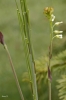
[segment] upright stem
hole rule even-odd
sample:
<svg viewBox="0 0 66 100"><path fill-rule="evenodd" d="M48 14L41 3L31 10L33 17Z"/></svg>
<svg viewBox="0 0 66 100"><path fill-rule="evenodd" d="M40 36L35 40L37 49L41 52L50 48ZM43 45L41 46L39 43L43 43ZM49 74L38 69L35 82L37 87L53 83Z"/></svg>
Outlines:
<svg viewBox="0 0 66 100"><path fill-rule="evenodd" d="M48 77L48 81L49 89L49 100L51 100L51 79L49 79L49 77L51 77L51 64L52 52L52 44L53 32L52 21L50 21L51 34L50 35L50 41L49 54L49 64L48 68L49 66L50 76Z"/></svg>
<svg viewBox="0 0 66 100"><path fill-rule="evenodd" d="M34 100L38 100L37 86L36 79L35 66L35 64L33 54L31 42L30 37L30 36L29 32L30 34L29 30L30 32L29 24L29 20L28 11L26 3L26 0L20 0L21 9L22 13L22 15L20 15L20 14L16 0L15 0L17 8L17 11L19 23L22 37L23 42L24 46L24 49L26 57L26 61L28 68L28 69L30 80L32 84L31 85L33 94L33 98Z"/></svg>
<svg viewBox="0 0 66 100"><path fill-rule="evenodd" d="M21 8L22 14L22 18L24 26L23 27L24 35L28 42L27 44L29 52L29 57L28 58L30 66L29 65L30 69L29 71L31 71L31 75L32 87L33 91L32 89L33 94L33 98L34 100L38 100L37 86L36 79L35 66L35 64L33 54L32 47L31 43L30 34L29 22L28 11L26 3L26 0L20 0Z"/></svg>
<svg viewBox="0 0 66 100"><path fill-rule="evenodd" d="M18 90L21 98L21 100L24 100L23 94L21 89L19 83L15 69L11 58L10 54L6 45L5 43L4 46L4 47L7 53L10 63L14 76Z"/></svg>

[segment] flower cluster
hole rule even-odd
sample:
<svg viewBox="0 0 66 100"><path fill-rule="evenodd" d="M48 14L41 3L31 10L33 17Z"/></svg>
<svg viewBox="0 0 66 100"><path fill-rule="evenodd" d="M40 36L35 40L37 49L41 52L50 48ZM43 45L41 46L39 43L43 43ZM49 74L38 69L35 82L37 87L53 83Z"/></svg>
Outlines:
<svg viewBox="0 0 66 100"><path fill-rule="evenodd" d="M55 17L53 14L54 9L51 7L46 7L44 10L44 12L46 16L50 21L54 21Z"/></svg>
<svg viewBox="0 0 66 100"><path fill-rule="evenodd" d="M58 38L62 39L62 35L63 31L56 30L52 31L56 34L55 35L53 38L57 37ZM57 26L63 23L64 22L56 22L53 27L56 26Z"/></svg>
<svg viewBox="0 0 66 100"><path fill-rule="evenodd" d="M53 13L54 9L51 7L46 7L44 10L44 12L46 16L49 20L51 23L52 21L53 28L52 26L53 30L53 33L56 33L53 35L53 39L56 37L62 39L62 35L63 31L55 30L54 31L54 27L59 25L63 23L62 21L60 22L56 22L53 26L53 23L55 19L55 17Z"/></svg>

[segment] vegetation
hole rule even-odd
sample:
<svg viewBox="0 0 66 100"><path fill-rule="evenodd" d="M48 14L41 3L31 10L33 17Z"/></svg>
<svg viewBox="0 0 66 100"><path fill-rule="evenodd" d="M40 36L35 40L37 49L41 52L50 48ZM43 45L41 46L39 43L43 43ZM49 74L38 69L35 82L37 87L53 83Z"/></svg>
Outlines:
<svg viewBox="0 0 66 100"><path fill-rule="evenodd" d="M34 52L33 57L34 55L34 59L36 66L33 65L33 67L35 67L37 78L38 96L39 100L44 100L42 99L48 100L48 85L47 78L48 80L47 73L47 68L48 54L49 40L50 42L49 35L50 37L49 31L50 31L48 22L46 18L43 13L45 7L48 6L52 6L54 9L54 15L56 15L56 19L55 20L56 22L60 22L62 19L64 23L58 27L56 28L59 30L63 31L63 38L62 40L56 39L54 40L53 45L53 57L51 61L52 80L52 100L59 100L60 97L63 100L65 100L66 96L65 92L66 88L65 83L66 85L66 72L65 74L66 68L65 69L66 63L66 52L65 48L66 42L65 44L66 35L65 37L66 27L65 28L66 24L65 25L66 19L65 11L66 9L65 4L65 0L56 0L52 2L50 2L47 0L42 0L39 2L38 2L34 0L33 1L29 0L27 2L28 9L29 7L29 16L30 22L29 24L30 28L31 42L29 43L33 43L31 45L33 48L32 52ZM18 18L19 17L20 22L21 22L20 16L19 15L21 13L20 4L19 0L17 0L17 5L18 12L16 10L16 6L15 1L11 1L7 0L5 3L3 0L1 0L0 7L0 29L3 34L10 53L15 66L15 68L19 82L21 89L22 89L25 100L32 100L33 98L31 91L31 88L29 84L31 84L35 85L34 82L32 73L34 73L35 72L31 72L31 78L30 79L28 73L24 74L26 72L28 72L25 59L24 48L24 41L21 40L21 35L22 31L20 31ZM0 99L3 100L4 98L2 97L6 96L7 97L4 99L10 100L15 100L21 99L17 89L16 84L13 77L11 68L9 67L10 65L8 60L7 55L5 51L2 47L2 45L0 45L0 58L1 56L0 63ZM37 100L38 100L36 95L35 97L36 88L33 86L32 86L34 90L34 97ZM26 58L29 63L31 64L32 61L30 62L29 58ZM27 43L30 41L26 40ZM27 49L27 47L25 52L26 54ZM32 56L32 53L29 55ZM18 16L18 17L17 17L17 12L18 14ZM24 77L23 79L23 75L25 75ZM31 70L33 70L29 68L31 67L28 68ZM26 33L28 33L27 30ZM27 54L26 56L28 57ZM33 60L32 57L31 59ZM32 79L32 81L30 80L31 79ZM34 83L29 83L32 82ZM8 8L7 6L8 4ZM59 93L59 97L58 95ZM19 12L20 10L20 13ZM23 23L24 25L24 22ZM28 82L25 82L26 81Z"/></svg>

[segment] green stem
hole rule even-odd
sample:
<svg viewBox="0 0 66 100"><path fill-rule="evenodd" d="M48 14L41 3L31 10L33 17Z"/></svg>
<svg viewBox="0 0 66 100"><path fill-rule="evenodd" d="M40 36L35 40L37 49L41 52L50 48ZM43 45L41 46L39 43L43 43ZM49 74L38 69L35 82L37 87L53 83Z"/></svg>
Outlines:
<svg viewBox="0 0 66 100"><path fill-rule="evenodd" d="M21 98L21 100L24 100L23 94L21 89L19 83L15 69L11 58L10 54L6 45L5 43L4 46L4 47L7 53L10 63L14 76L17 87Z"/></svg>
<svg viewBox="0 0 66 100"><path fill-rule="evenodd" d="M21 31L21 36L22 34L21 38L22 37L24 49L26 61L28 69L30 80L31 82L31 72L29 60L29 53L28 46L27 45L28 41L24 34L22 27L21 18L22 17L18 15L19 19L18 17L19 21L19 23ZM20 14L20 13L19 12L19 14ZM23 25L23 27L24 27L24 26Z"/></svg>
<svg viewBox="0 0 66 100"><path fill-rule="evenodd" d="M27 62L28 70L30 76L30 80L33 83L31 84L32 86L31 86L33 90L32 91L33 92L33 98L34 100L38 100L38 94L37 94L37 84L36 85L35 62L34 62L33 51L32 51L31 40L30 40L30 34L29 34L30 28L29 28L29 18L28 18L28 11L26 6L26 0L20 0L20 4L21 4L21 11L22 11L22 16L21 16L18 8L17 2L16 2L16 6L17 6L17 14L18 14L19 24L20 25L20 29L21 29L21 35L22 35L23 45L24 46L24 51L25 51L26 61ZM16 0L15 0L16 1Z"/></svg>
<svg viewBox="0 0 66 100"><path fill-rule="evenodd" d="M52 21L50 21L51 34L50 35L50 41L49 54L49 65L50 75L51 73L51 64L52 52L52 44L53 34L53 30ZM49 100L51 100L51 81L52 80L48 79L49 91ZM48 78L49 78L49 77L48 76Z"/></svg>
<svg viewBox="0 0 66 100"><path fill-rule="evenodd" d="M49 79L49 100L51 100L51 83Z"/></svg>
<svg viewBox="0 0 66 100"><path fill-rule="evenodd" d="M29 26L29 21L28 14L27 10L28 12L26 5L26 0L20 0L21 8L22 12L22 16L24 25L24 30L25 36L28 41L28 45L27 43L28 47L29 53L30 64L31 74L32 85L33 89L33 96L34 100L38 100L37 88L36 79L35 68L35 64L33 54L31 43L29 31L30 31Z"/></svg>
<svg viewBox="0 0 66 100"><path fill-rule="evenodd" d="M28 42L24 34L25 30L24 32L24 23L19 11L18 6L16 0L15 0L17 8L17 12L19 23L20 28L21 32L21 35L24 48L25 55L27 66L29 74L30 80L31 82L31 72L29 60L29 51L27 46L27 42Z"/></svg>
<svg viewBox="0 0 66 100"><path fill-rule="evenodd" d="M29 33L30 29L29 24L29 19L28 10L26 4L26 0L20 0L22 13L22 17L24 22L23 21L24 25L24 29L25 37L27 38L28 42L29 54L30 52L32 56L32 60L34 64L34 60L33 53L31 44L30 35L30 31Z"/></svg>
<svg viewBox="0 0 66 100"><path fill-rule="evenodd" d="M50 21L50 25L51 31L50 43L51 49L51 56L52 54L52 46L53 34L53 28L52 21Z"/></svg>

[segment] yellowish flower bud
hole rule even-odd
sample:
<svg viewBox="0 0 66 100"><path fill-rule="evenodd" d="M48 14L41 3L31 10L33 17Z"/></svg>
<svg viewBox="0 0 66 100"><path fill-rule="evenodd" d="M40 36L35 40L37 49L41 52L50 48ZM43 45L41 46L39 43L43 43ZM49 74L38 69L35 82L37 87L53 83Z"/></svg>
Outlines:
<svg viewBox="0 0 66 100"><path fill-rule="evenodd" d="M52 7L47 7L44 9L44 13L48 19L51 19L51 16L54 10Z"/></svg>
<svg viewBox="0 0 66 100"><path fill-rule="evenodd" d="M63 31L61 31L55 30L54 33L59 34L59 33L63 33Z"/></svg>
<svg viewBox="0 0 66 100"><path fill-rule="evenodd" d="M62 34L58 35L56 35L56 37L62 39Z"/></svg>
<svg viewBox="0 0 66 100"><path fill-rule="evenodd" d="M55 17L52 13L51 18L52 23L55 19Z"/></svg>
<svg viewBox="0 0 66 100"><path fill-rule="evenodd" d="M60 22L56 22L55 25L59 25L63 23L62 21Z"/></svg>

